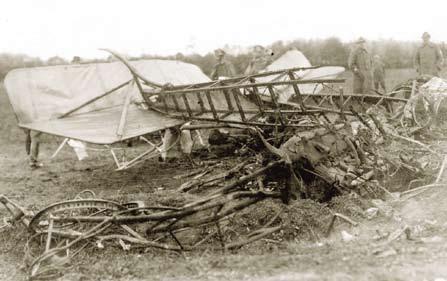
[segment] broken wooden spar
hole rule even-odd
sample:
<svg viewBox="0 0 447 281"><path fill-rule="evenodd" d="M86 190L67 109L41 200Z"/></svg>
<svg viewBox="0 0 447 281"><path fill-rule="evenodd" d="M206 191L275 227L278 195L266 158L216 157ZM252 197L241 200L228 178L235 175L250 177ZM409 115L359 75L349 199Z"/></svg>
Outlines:
<svg viewBox="0 0 447 281"><path fill-rule="evenodd" d="M301 127L306 128L315 126L310 122L303 122L302 115L319 115L329 113L348 115L353 113L343 110L352 106L359 112L363 112L372 106L378 106L396 103L406 103L406 99L391 96L375 94L363 95L348 93L338 86L344 84L345 79L323 79L319 78L305 79L302 71L318 70L320 66L289 68L236 77L223 80L181 85L173 85L169 83L162 86L152 83L150 78L144 77L133 68L125 59L114 52L110 52L115 56L129 69L137 85L146 84L149 88L138 87L140 93L148 105L149 109L173 118L187 121L194 120L201 122L211 122L241 125L263 126Z"/></svg>

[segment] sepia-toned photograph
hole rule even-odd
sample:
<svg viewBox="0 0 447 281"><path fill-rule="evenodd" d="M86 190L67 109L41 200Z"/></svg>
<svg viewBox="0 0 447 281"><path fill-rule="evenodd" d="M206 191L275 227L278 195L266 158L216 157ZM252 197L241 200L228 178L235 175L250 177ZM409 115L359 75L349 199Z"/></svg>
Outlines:
<svg viewBox="0 0 447 281"><path fill-rule="evenodd" d="M320 281L447 281L447 134L447 6L443 1L375 1L159 0L3 0L0 18L0 249L0 281L12 281Z"/></svg>

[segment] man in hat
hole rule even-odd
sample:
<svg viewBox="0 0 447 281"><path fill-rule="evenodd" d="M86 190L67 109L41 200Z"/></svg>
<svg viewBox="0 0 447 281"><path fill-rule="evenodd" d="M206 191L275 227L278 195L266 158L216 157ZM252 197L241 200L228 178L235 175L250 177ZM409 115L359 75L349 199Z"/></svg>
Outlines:
<svg viewBox="0 0 447 281"><path fill-rule="evenodd" d="M386 92L385 81L385 66L381 59L379 55L375 54L373 61L373 66L374 86L374 90L379 91L380 86L384 92Z"/></svg>
<svg viewBox="0 0 447 281"><path fill-rule="evenodd" d="M74 56L71 62L71 64L81 64L81 58L78 56Z"/></svg>
<svg viewBox="0 0 447 281"><path fill-rule="evenodd" d="M214 66L211 75L210 75L212 80L224 79L227 78L234 77L235 75L235 70L232 64L224 60L225 55L225 51L221 49L218 49L214 51L214 53L217 59L217 63Z"/></svg>
<svg viewBox="0 0 447 281"><path fill-rule="evenodd" d="M372 60L365 46L366 40L361 37L355 42L355 46L352 50L349 57L348 64L349 67L353 73L353 92L359 94L367 94L371 93L373 86Z"/></svg>
<svg viewBox="0 0 447 281"><path fill-rule="evenodd" d="M428 32L424 32L422 36L423 43L417 50L414 59L414 66L418 74L421 75L438 76L442 66L443 62L443 55L439 47L435 44L429 41L431 37Z"/></svg>
<svg viewBox="0 0 447 281"><path fill-rule="evenodd" d="M264 69L272 62L272 61L271 57L275 54L269 49L265 49L263 46L257 45L253 47L253 56L246 69L244 73L246 75L248 75L255 74Z"/></svg>

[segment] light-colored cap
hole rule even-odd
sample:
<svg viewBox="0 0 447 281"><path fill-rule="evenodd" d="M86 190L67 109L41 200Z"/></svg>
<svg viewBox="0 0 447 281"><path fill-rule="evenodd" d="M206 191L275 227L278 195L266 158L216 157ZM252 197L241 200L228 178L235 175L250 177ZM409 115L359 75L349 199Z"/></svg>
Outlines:
<svg viewBox="0 0 447 281"><path fill-rule="evenodd" d="M217 56L221 56L226 54L226 52L222 49L219 48L219 49L214 50L214 54Z"/></svg>
<svg viewBox="0 0 447 281"><path fill-rule="evenodd" d="M423 40L425 38L430 38L431 37L429 33L428 32L424 32L422 35Z"/></svg>
<svg viewBox="0 0 447 281"><path fill-rule="evenodd" d="M366 41L363 37L359 37L356 42L355 40L355 43L359 44L360 43L365 43Z"/></svg>

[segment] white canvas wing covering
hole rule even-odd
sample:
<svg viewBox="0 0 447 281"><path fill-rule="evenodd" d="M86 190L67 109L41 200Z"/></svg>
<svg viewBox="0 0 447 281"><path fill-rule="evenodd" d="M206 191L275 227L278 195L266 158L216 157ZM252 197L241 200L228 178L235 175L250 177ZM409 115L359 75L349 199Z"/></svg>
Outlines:
<svg viewBox="0 0 447 281"><path fill-rule="evenodd" d="M144 109L134 104L143 101L135 84L131 83L112 93L90 104L63 118L59 117L90 100L101 95L122 84L133 79L129 71L121 62L69 65L17 69L10 72L5 79L6 90L20 126L25 128L93 143L107 144L181 124L183 121L170 118L149 110ZM197 66L177 61L161 60L143 60L130 62L144 76L159 84L171 83L177 85L206 82L210 80ZM121 115L123 105L128 94L130 94L132 103L129 108L128 119L122 136L117 136L117 130Z"/></svg>
<svg viewBox="0 0 447 281"><path fill-rule="evenodd" d="M290 50L282 55L268 66L266 67L265 72L292 68L305 67L311 67L312 65L304 55L303 53L297 50ZM314 79L334 79L346 69L344 67L336 66L325 66L312 69L294 71L295 79L309 80ZM278 87L278 102L283 103L287 103L289 100L295 93L292 86L288 85L289 86ZM300 93L307 94L312 94L319 93L323 87L319 84L300 84L298 86ZM289 80L289 76L283 76L277 75L273 77L271 76L264 77L263 80L259 79L261 81L280 81Z"/></svg>

